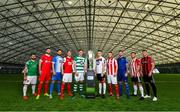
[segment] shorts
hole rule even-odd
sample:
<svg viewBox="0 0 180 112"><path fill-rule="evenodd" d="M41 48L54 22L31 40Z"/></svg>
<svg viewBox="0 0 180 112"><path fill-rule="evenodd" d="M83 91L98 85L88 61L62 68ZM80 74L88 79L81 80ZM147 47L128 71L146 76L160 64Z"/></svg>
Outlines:
<svg viewBox="0 0 180 112"><path fill-rule="evenodd" d="M23 83L27 85L32 84L37 84L37 76L27 76L27 81L26 79Z"/></svg>
<svg viewBox="0 0 180 112"><path fill-rule="evenodd" d="M108 84L117 84L117 76L115 75L107 75L107 80Z"/></svg>
<svg viewBox="0 0 180 112"><path fill-rule="evenodd" d="M123 82L121 81L127 82L128 80L128 79L125 75L126 72L118 72L117 79L119 82Z"/></svg>
<svg viewBox="0 0 180 112"><path fill-rule="evenodd" d="M151 83L149 82L155 83L153 76L147 77L149 76L145 75L143 76L143 80L144 82L148 82Z"/></svg>
<svg viewBox="0 0 180 112"><path fill-rule="evenodd" d="M100 81L104 81L105 75L102 76L102 74L96 74L97 76L97 80Z"/></svg>
<svg viewBox="0 0 180 112"><path fill-rule="evenodd" d="M142 77L131 77L132 82L135 82L142 83L141 78Z"/></svg>
<svg viewBox="0 0 180 112"><path fill-rule="evenodd" d="M50 73L48 73L42 72L40 76L39 77L39 81L49 81L51 77L50 78Z"/></svg>
<svg viewBox="0 0 180 112"><path fill-rule="evenodd" d="M71 83L72 81L72 73L64 73L62 81L66 83L69 83L67 82Z"/></svg>
<svg viewBox="0 0 180 112"><path fill-rule="evenodd" d="M52 79L50 80L55 81L60 81L62 78L62 74L60 72L56 72L56 74L54 75L52 75Z"/></svg>
<svg viewBox="0 0 180 112"><path fill-rule="evenodd" d="M74 77L76 82L83 81L84 81L84 74L85 73L82 72L78 73L78 76L75 75Z"/></svg>

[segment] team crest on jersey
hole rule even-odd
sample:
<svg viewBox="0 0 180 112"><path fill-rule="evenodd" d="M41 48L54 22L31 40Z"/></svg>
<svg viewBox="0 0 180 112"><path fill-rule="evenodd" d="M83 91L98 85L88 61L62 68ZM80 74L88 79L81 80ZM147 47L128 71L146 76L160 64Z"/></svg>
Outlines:
<svg viewBox="0 0 180 112"><path fill-rule="evenodd" d="M72 62L68 62L68 65L72 65Z"/></svg>

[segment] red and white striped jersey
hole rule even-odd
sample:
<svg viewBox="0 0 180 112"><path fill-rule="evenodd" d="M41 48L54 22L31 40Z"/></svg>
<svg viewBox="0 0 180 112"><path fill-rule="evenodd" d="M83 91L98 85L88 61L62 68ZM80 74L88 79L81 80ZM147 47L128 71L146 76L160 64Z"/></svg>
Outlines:
<svg viewBox="0 0 180 112"><path fill-rule="evenodd" d="M140 60L136 58L135 58L131 60L130 64L129 68L130 66L130 73L132 77L135 77L140 76L140 72L138 70L138 65L140 68Z"/></svg>
<svg viewBox="0 0 180 112"><path fill-rule="evenodd" d="M117 69L118 65L117 64L117 60L114 58L108 58L107 61L107 71L108 75L115 75L113 74L117 73Z"/></svg>

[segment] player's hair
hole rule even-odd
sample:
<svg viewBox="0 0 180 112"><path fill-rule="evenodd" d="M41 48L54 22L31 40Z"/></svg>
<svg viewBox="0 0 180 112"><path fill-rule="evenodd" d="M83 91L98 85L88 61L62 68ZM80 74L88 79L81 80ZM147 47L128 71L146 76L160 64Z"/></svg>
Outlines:
<svg viewBox="0 0 180 112"><path fill-rule="evenodd" d="M107 53L112 53L112 51L110 51Z"/></svg>
<svg viewBox="0 0 180 112"><path fill-rule="evenodd" d="M59 52L57 51L62 51L62 49L58 49L55 51Z"/></svg>
<svg viewBox="0 0 180 112"><path fill-rule="evenodd" d="M50 47L48 47L44 50L50 49Z"/></svg>
<svg viewBox="0 0 180 112"><path fill-rule="evenodd" d="M102 50L98 50L97 52L102 52Z"/></svg>
<svg viewBox="0 0 180 112"><path fill-rule="evenodd" d="M83 51L83 49L79 49L78 52Z"/></svg>
<svg viewBox="0 0 180 112"><path fill-rule="evenodd" d="M124 52L124 50L119 50L119 52Z"/></svg>
<svg viewBox="0 0 180 112"><path fill-rule="evenodd" d="M131 54L136 54L136 52L131 52Z"/></svg>
<svg viewBox="0 0 180 112"><path fill-rule="evenodd" d="M35 53L31 53L30 56L35 55L37 55Z"/></svg>
<svg viewBox="0 0 180 112"><path fill-rule="evenodd" d="M147 52L147 50L142 50L142 52Z"/></svg>

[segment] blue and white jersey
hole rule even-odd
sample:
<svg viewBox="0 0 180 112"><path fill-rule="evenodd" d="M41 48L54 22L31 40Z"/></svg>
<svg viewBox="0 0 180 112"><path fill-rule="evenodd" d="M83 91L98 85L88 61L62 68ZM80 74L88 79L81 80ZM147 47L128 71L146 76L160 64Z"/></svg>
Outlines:
<svg viewBox="0 0 180 112"><path fill-rule="evenodd" d="M61 71L62 66L63 62L63 58L62 57L57 55L58 56L54 56L53 59L54 68L56 73L60 73Z"/></svg>

